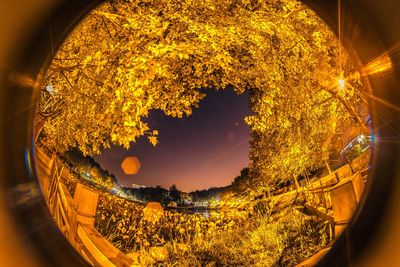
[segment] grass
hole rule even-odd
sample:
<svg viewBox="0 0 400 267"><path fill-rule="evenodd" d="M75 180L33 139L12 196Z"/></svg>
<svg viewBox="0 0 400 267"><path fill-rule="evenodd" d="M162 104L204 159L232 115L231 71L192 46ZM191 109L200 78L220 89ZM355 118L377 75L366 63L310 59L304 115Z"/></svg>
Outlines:
<svg viewBox="0 0 400 267"><path fill-rule="evenodd" d="M239 229L229 232L225 232L208 240L193 240L193 244L188 244L182 249L171 243L167 245L170 255L169 261L163 264L167 266L282 266L294 266L320 250L329 242L328 238L327 225L321 222L314 222L298 211L291 208L282 211L278 216L253 218L244 229Z"/></svg>

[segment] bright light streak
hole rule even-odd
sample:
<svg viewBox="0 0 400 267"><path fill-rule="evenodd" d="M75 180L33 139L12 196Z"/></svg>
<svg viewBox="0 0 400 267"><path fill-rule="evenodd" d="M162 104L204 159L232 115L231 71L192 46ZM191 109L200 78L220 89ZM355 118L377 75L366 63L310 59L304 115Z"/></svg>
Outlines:
<svg viewBox="0 0 400 267"><path fill-rule="evenodd" d="M385 53L367 64L363 67L362 72L365 75L373 75L386 72L391 70L393 68L393 64L391 59L388 53Z"/></svg>
<svg viewBox="0 0 400 267"><path fill-rule="evenodd" d="M397 111L400 111L400 107L393 104L389 102L375 96L371 94L367 93L365 93L370 99L374 100L379 103L391 108Z"/></svg>

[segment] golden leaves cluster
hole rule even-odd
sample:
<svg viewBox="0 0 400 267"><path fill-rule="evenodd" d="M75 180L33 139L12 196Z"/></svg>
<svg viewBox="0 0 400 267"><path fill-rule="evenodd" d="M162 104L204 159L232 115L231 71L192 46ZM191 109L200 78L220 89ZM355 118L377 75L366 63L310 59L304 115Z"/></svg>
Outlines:
<svg viewBox="0 0 400 267"><path fill-rule="evenodd" d="M50 136L56 151L63 151L76 147L86 154L95 154L114 144L127 148L141 136L146 136L153 145L157 144L158 132L150 127L145 120L151 110L160 110L169 116L178 117L189 116L205 95L200 89L205 88L223 89L229 86L241 94L244 90L251 90L251 108L255 115L245 118L252 131L251 157L254 169L266 176L271 174L272 170L281 178L284 168L293 174L301 173L328 157L332 137L341 121L343 106L324 90L323 79L328 80L339 75L340 71L346 71L337 61L339 45L335 37L316 15L294 0L271 1L229 0L153 0L119 0L106 2L85 19L69 37L56 55L46 78L46 85L54 86L56 95L62 99L63 107L56 116L48 117L45 123L45 133Z"/></svg>

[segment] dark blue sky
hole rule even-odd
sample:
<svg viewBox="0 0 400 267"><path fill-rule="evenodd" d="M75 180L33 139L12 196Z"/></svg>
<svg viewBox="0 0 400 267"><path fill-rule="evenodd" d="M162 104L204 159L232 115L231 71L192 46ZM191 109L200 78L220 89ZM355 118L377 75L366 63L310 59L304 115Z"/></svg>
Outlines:
<svg viewBox="0 0 400 267"><path fill-rule="evenodd" d="M248 106L248 93L238 95L230 89L217 91L211 90L206 90L207 95L200 103L200 107L194 110L191 116L182 119L168 117L159 111L152 111L147 120L152 129L159 131L158 143L155 148L143 137L133 144L130 150L126 150L120 147L114 147L105 151L102 155L94 157L102 167L114 174L122 185L140 184L148 186L160 185L166 188L175 183L179 189L187 192L198 189L203 189L215 186L224 186L230 184L239 173L242 168L248 166L249 138L249 129L244 121L244 117L250 114ZM123 159L128 156L134 156L138 158L141 164L141 170L135 175L125 175L120 166Z"/></svg>

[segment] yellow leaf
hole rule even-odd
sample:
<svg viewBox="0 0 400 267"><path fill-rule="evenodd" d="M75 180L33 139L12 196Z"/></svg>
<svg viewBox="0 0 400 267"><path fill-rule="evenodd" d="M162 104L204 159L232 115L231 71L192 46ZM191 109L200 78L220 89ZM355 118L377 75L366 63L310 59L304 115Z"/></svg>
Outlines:
<svg viewBox="0 0 400 267"><path fill-rule="evenodd" d="M157 137L153 136L149 136L148 138L150 143L154 146L156 146L158 142Z"/></svg>

